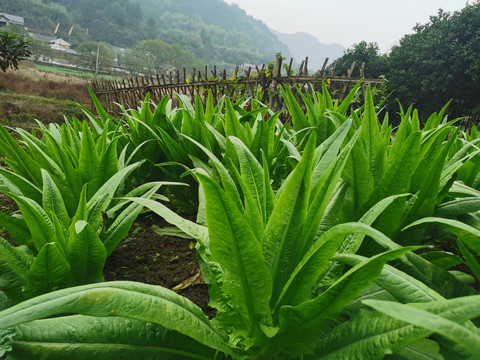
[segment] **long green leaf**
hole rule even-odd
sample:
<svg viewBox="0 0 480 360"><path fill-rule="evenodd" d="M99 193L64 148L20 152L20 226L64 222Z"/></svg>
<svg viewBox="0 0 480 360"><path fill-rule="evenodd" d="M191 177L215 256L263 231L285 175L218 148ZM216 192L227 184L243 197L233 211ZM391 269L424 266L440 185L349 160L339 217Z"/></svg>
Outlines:
<svg viewBox="0 0 480 360"><path fill-rule="evenodd" d="M342 209L342 217L348 221L352 220L356 220L363 214L358 214L374 190L374 179L369 167L368 159L366 157L361 143L357 142L354 146L345 166L342 176L344 180L349 184L345 198L345 203Z"/></svg>
<svg viewBox="0 0 480 360"><path fill-rule="evenodd" d="M117 317L108 317L104 318L89 316L76 315L72 316L47 319L16 325L16 333L12 356L16 358L38 358L37 353L48 354L49 358L74 360L95 359L109 360L128 359L159 359L184 360L188 359L205 360L214 359L216 349L206 347L188 337L177 332L166 329L159 325L136 320Z"/></svg>
<svg viewBox="0 0 480 360"><path fill-rule="evenodd" d="M88 189L89 193L93 195L97 192L99 188L119 171L118 163L118 159L117 148L118 138L110 142L105 151L101 156L99 160L98 164L89 183Z"/></svg>
<svg viewBox="0 0 480 360"><path fill-rule="evenodd" d="M225 133L227 140L230 136L234 136L238 138L243 142L246 143L245 131L239 120L239 119L231 102L228 98L226 98L225 123Z"/></svg>
<svg viewBox="0 0 480 360"><path fill-rule="evenodd" d="M297 251L295 264L297 264L313 243L318 230L319 224L325 213L327 207L331 200L335 190L338 185L341 175L347 160L360 134L359 130L351 139L341 152L320 177L318 181L311 191L309 207L304 228L301 234L302 241Z"/></svg>
<svg viewBox="0 0 480 360"><path fill-rule="evenodd" d="M66 229L70 224L70 218L63 200L62 195L59 190L55 183L49 174L42 168L43 186L43 208L47 213L50 211L54 213L61 222Z"/></svg>
<svg viewBox="0 0 480 360"><path fill-rule="evenodd" d="M180 162L184 164L189 164L190 160L186 151L165 131L162 128L158 127L157 128L162 138L165 143L166 150L168 151L168 160L173 161Z"/></svg>
<svg viewBox="0 0 480 360"><path fill-rule="evenodd" d="M65 204L68 210L69 214L73 214L78 206L76 202L81 192L83 184L75 160L68 156L68 154L62 146L47 131L44 135L50 146L54 155L54 159L63 171L63 175L60 179L62 186L57 183L58 186L63 195Z"/></svg>
<svg viewBox="0 0 480 360"><path fill-rule="evenodd" d="M274 157L273 150L275 139L275 126L279 116L282 112L277 112L269 118L266 122L262 120L255 122L254 133L254 138L250 150L254 154L258 161L260 161L262 156L261 153L262 151L269 160Z"/></svg>
<svg viewBox="0 0 480 360"><path fill-rule="evenodd" d="M93 284L65 289L33 298L10 308L0 312L0 329L9 328L13 326L54 315L67 314L79 314L106 317L117 316L161 325L167 328L188 336L205 345L226 353L231 352L226 342L226 335L213 327L200 308L184 297L162 287L131 282L109 282L107 283Z"/></svg>
<svg viewBox="0 0 480 360"><path fill-rule="evenodd" d="M295 307L285 306L280 309L280 331L271 343L272 347L299 349L306 352L312 345L312 340L324 326L325 319L335 319L340 313L346 305L352 301L380 275L383 265L388 261L393 260L418 247L407 247L399 249L389 251L370 258L367 262L361 264L351 269L323 293L312 300L303 303Z"/></svg>
<svg viewBox="0 0 480 360"><path fill-rule="evenodd" d="M42 168L46 170L55 177L62 178L63 176L63 172L55 161L52 157L53 156L52 152L47 143L40 140L33 134L29 133L22 129L16 129L17 132L21 138L23 145L29 154L36 163ZM47 129L42 131L48 131Z"/></svg>
<svg viewBox="0 0 480 360"><path fill-rule="evenodd" d="M281 87L283 97L286 103L289 112L292 117L292 121L294 130L298 131L309 127L310 125L303 111L294 96L292 92L288 86L283 86L285 87Z"/></svg>
<svg viewBox="0 0 480 360"><path fill-rule="evenodd" d="M209 244L212 260L221 264L226 271L223 287L223 291L234 299L232 304L247 321L252 330L258 324L271 325L271 317L269 304L272 286L272 281L263 257L260 245L245 219L231 199L219 185L205 175L197 174L204 189L206 201L206 213L209 232Z"/></svg>
<svg viewBox="0 0 480 360"><path fill-rule="evenodd" d="M460 251L473 274L480 283L480 265L475 258L465 246L461 240L457 239L457 243Z"/></svg>
<svg viewBox="0 0 480 360"><path fill-rule="evenodd" d="M427 217L414 222L407 226L404 230L418 225L423 224L433 223L438 224L446 228L454 233L478 255L480 255L480 230L473 227L457 220L447 219L432 217Z"/></svg>
<svg viewBox="0 0 480 360"><path fill-rule="evenodd" d="M26 280L28 271L35 258L31 255L27 254L24 247L15 247L11 245L4 239L0 236L0 258L8 264L15 272L18 275L24 280Z"/></svg>
<svg viewBox="0 0 480 360"><path fill-rule="evenodd" d="M244 179L235 167L233 169L237 178L237 181L244 195L245 210L244 214L247 221L257 240L261 244L263 241L265 223L262 215L259 208L259 204L254 198L251 192Z"/></svg>
<svg viewBox="0 0 480 360"><path fill-rule="evenodd" d="M122 169L105 182L90 199L87 204L87 208L89 213L88 221L93 228L97 228L102 218L101 212L107 208L119 186L124 182L126 177L143 163L142 161L130 165Z"/></svg>
<svg viewBox="0 0 480 360"><path fill-rule="evenodd" d="M22 176L6 170L7 169L0 168L0 191L5 191L19 196L22 195L32 199L38 203L41 203L42 196L41 189L35 185L29 180Z"/></svg>
<svg viewBox="0 0 480 360"><path fill-rule="evenodd" d="M352 122L350 121L346 121L336 131L317 148L317 151L321 149L321 159L315 165L312 177L312 187L314 187L320 178L327 169L331 164L336 159L339 152L340 148L346 137L350 129Z"/></svg>
<svg viewBox="0 0 480 360"><path fill-rule="evenodd" d="M96 110L99 115L101 121L104 122L108 120L109 119L109 115L108 114L102 106L94 92L89 88L88 90L92 99L93 102ZM94 116L91 117L95 118Z"/></svg>
<svg viewBox="0 0 480 360"><path fill-rule="evenodd" d="M347 96L343 99L342 103L338 106L337 110L340 114L345 115L350 107L350 106L362 83L362 81L359 81L351 90Z"/></svg>
<svg viewBox="0 0 480 360"><path fill-rule="evenodd" d="M264 181L264 173L262 167L253 154L249 150L245 144L239 139L234 137L230 137L230 140L235 147L239 161L241 174L244 181L254 200L257 204L258 209L263 218L264 223L266 223L266 193Z"/></svg>
<svg viewBox="0 0 480 360"><path fill-rule="evenodd" d="M57 247L55 243L46 243L40 250L28 272L27 276L27 280L24 292L27 297L31 297L50 292L66 286L69 280L71 268L69 264Z"/></svg>
<svg viewBox="0 0 480 360"><path fill-rule="evenodd" d="M370 227L359 223L346 223L337 225L326 232L313 244L291 275L283 290L279 301L276 307L284 305L296 306L307 300L311 294L313 288L321 274L343 241L346 235L354 233L360 233L369 235L373 237L384 237L384 235Z"/></svg>
<svg viewBox="0 0 480 360"><path fill-rule="evenodd" d="M378 184L383 174L385 151L381 137L378 119L377 118L371 90L370 87L367 87L365 98L365 109L362 120L361 138L364 146L365 154L369 162L369 169L373 175L375 184L376 186Z"/></svg>
<svg viewBox="0 0 480 360"><path fill-rule="evenodd" d="M428 336L429 331L421 328L415 327L398 320L390 318L377 312L364 310L356 313L350 321L341 324L337 326L324 337L320 341L312 357L306 355L306 359L337 360L351 360L358 359L381 360L388 354L396 353L413 342ZM424 358L412 357L411 359L425 360ZM427 357L425 359L436 359Z"/></svg>
<svg viewBox="0 0 480 360"><path fill-rule="evenodd" d="M392 302L373 300L365 300L364 303L373 308L392 317L415 325L443 335L453 340L471 353L472 355L480 353L480 336L478 332L474 332L458 323L454 319L450 320L439 315L434 314L428 311L411 306ZM468 318L472 318L480 316L480 307L478 307L479 296L471 298L472 306L457 310L462 317L461 310L468 311Z"/></svg>
<svg viewBox="0 0 480 360"><path fill-rule="evenodd" d="M301 246L300 242L304 240L297 236L302 230L307 213L308 201L310 194L311 177L315 143L315 138L313 134L310 137L301 160L289 178L279 199L275 206L266 226L264 234L263 249L266 263L271 273L273 284L272 302L276 302L281 291L292 271L296 265L291 261L296 257L297 249Z"/></svg>
<svg viewBox="0 0 480 360"><path fill-rule="evenodd" d="M435 216L443 218L452 218L469 213L480 211L480 197L469 197L457 199L441 204L435 208Z"/></svg>
<svg viewBox="0 0 480 360"><path fill-rule="evenodd" d="M107 258L112 253L118 244L126 235L132 226L137 217L143 209L143 205L134 202L124 209L120 214L116 216L114 221L100 237L105 247L107 254ZM160 188L161 184L156 184L149 191L144 194L143 198L150 198Z"/></svg>
<svg viewBox="0 0 480 360"><path fill-rule="evenodd" d="M13 216L8 215L0 211L0 222L1 226L10 234L17 245L22 245L33 246L32 241L32 236L28 227L24 219Z"/></svg>
<svg viewBox="0 0 480 360"><path fill-rule="evenodd" d="M242 210L242 202L238 191L234 181L233 180L226 167L222 163L214 154L201 144L195 140L191 138L185 136L186 140L187 139L196 145L208 156L209 160L213 163L216 170L221 180L222 185L227 192L227 193L235 202L238 208Z"/></svg>
<svg viewBox="0 0 480 360"><path fill-rule="evenodd" d="M107 255L105 247L96 233L91 226L87 222L80 220L73 225L67 246L67 259L73 270L72 274L76 284L79 285L89 283L96 282L103 278L103 269Z"/></svg>
<svg viewBox="0 0 480 360"><path fill-rule="evenodd" d="M41 186L41 176L40 167L20 146L17 142L8 132L3 126L0 126L0 154L6 157L6 161L16 173L28 179L31 179L36 186Z"/></svg>
<svg viewBox="0 0 480 360"><path fill-rule="evenodd" d="M393 266L386 264L382 270L381 274L375 281L380 287L386 291L401 303L407 303L428 302L441 300L445 300L445 298L425 284ZM345 263L351 266L355 266L367 260L368 259L360 255L343 253L335 255L334 259L339 262ZM362 299L360 298L355 301L359 301Z"/></svg>
<svg viewBox="0 0 480 360"><path fill-rule="evenodd" d="M368 203L372 205L386 197L392 195L405 193L409 192L411 177L415 170L420 160L418 154L420 148L421 136L421 132L415 132L410 135L403 146L399 155L395 158L389 161L385 172L371 196Z"/></svg>
<svg viewBox="0 0 480 360"><path fill-rule="evenodd" d="M125 198L148 208L154 212L158 215L162 217L169 223L176 226L184 232L200 242L205 246L208 247L208 232L206 227L195 223L185 219L164 205L159 202L155 201L151 199L141 198L136 197L132 198Z"/></svg>
<svg viewBox="0 0 480 360"><path fill-rule="evenodd" d="M38 252L47 243L51 241L54 236L54 230L52 221L40 205L27 197L11 195L17 204L30 231L34 243Z"/></svg>

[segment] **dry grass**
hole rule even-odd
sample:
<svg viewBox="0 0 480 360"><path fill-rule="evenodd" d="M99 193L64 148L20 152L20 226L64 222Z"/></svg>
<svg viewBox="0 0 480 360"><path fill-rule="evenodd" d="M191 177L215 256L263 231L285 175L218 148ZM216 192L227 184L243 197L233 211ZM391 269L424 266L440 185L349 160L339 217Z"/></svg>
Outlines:
<svg viewBox="0 0 480 360"><path fill-rule="evenodd" d="M88 81L83 78L38 70L33 63L22 62L19 70L10 70L5 73L0 73L0 123L15 126L25 127L29 123L33 126L35 118L44 123L63 121L63 116L81 116L79 109L67 102L73 101L90 109L91 99L88 92Z"/></svg>
<svg viewBox="0 0 480 360"><path fill-rule="evenodd" d="M84 104L90 103L90 97L88 93L88 83L86 79L73 76L69 76L56 73L38 70L33 63L23 62L18 71L8 71L0 76L0 91L11 92L21 94L25 94L61 100L69 100L78 102Z"/></svg>

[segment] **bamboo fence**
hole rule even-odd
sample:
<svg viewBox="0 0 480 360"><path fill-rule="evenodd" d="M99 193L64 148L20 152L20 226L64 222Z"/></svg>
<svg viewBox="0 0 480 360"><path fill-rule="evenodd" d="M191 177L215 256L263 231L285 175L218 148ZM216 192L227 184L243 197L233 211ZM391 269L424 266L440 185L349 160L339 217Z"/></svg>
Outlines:
<svg viewBox="0 0 480 360"><path fill-rule="evenodd" d="M254 97L274 110L280 110L285 108L285 104L281 96L280 85L289 85L301 103L297 89L316 91L320 90L324 81L328 85L329 91L333 98L341 100L358 81L362 80L362 88L368 85L384 85L384 79L369 79L364 76L364 62L359 68L359 77L352 76L355 68L355 61L345 77L335 76L335 62L330 69L329 74L325 74L329 58L325 59L322 69L311 76L308 72L308 56L301 64L297 73L292 75L292 69L293 59L287 64L282 67L283 59L278 53L272 67L263 65L248 68L241 71L238 65L234 71L232 77L227 77L227 70L217 72L216 66L209 72L209 68L195 69L191 73L187 73L186 69L173 71L168 74L158 74L154 76L133 77L119 81L93 79L90 86L104 108L114 112L119 109L117 103L127 108L136 108L149 92L153 103L158 103L162 97L168 96L173 100L174 105L178 105L178 95L186 95L193 102L198 94L203 101L211 90L215 105L223 95L227 95L235 99L239 99L244 96L249 97Z"/></svg>

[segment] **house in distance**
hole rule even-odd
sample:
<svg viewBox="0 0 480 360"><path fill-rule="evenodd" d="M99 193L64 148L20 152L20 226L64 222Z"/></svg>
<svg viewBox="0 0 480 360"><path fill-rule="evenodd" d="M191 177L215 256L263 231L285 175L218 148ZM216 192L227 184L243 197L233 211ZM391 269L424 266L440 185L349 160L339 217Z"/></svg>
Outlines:
<svg viewBox="0 0 480 360"><path fill-rule="evenodd" d="M25 27L24 21L23 17L0 12L0 27L15 26L19 26L23 28Z"/></svg>

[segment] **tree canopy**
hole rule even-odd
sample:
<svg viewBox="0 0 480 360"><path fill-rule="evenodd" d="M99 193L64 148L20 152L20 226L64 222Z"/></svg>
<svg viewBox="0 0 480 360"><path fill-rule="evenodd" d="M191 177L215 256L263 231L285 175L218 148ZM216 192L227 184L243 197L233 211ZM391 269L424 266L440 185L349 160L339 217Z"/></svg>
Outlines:
<svg viewBox="0 0 480 360"><path fill-rule="evenodd" d="M4 73L9 68L13 68L18 69L18 62L27 59L31 54L28 45L28 41L23 38L13 31L7 31L0 33L0 68Z"/></svg>
<svg viewBox="0 0 480 360"><path fill-rule="evenodd" d="M365 62L365 67L364 72L366 77L373 78L378 78L379 76L386 75L388 68L388 56L380 54L380 51L377 43L368 43L362 40L359 44L354 44L349 48L344 51L344 55L336 61L335 70L337 74L345 75L348 71L355 60L357 70Z"/></svg>
<svg viewBox="0 0 480 360"><path fill-rule="evenodd" d="M184 50L177 45L168 44L160 40L145 40L127 52L123 60L126 68L137 71L140 70L149 75L153 75L157 73L164 73L176 69L197 67L202 64L189 52Z"/></svg>
<svg viewBox="0 0 480 360"><path fill-rule="evenodd" d="M450 113L456 116L469 115L480 111L480 71L480 59L478 55L480 51L480 3L476 3L452 14L440 10L436 16L432 16L428 23L416 26L414 34L404 36L400 41L399 45L393 48L389 56L390 70L388 74L389 88L395 89L397 97L404 103L415 103L426 113L437 111L452 98Z"/></svg>
<svg viewBox="0 0 480 360"><path fill-rule="evenodd" d="M341 58L337 61L336 74L344 76L354 60L359 67L365 61L365 76L375 78L384 74L387 80L387 90L392 93L389 109L398 109L395 99L399 100L402 105L407 106L412 104L426 114L438 111L448 102L453 99L448 111L451 117L466 116L480 112L480 56L480 3L477 2L451 14L440 9L437 15L430 17L429 22L415 26L413 34L405 35L387 56L380 54L377 44L361 42L346 50Z"/></svg>

